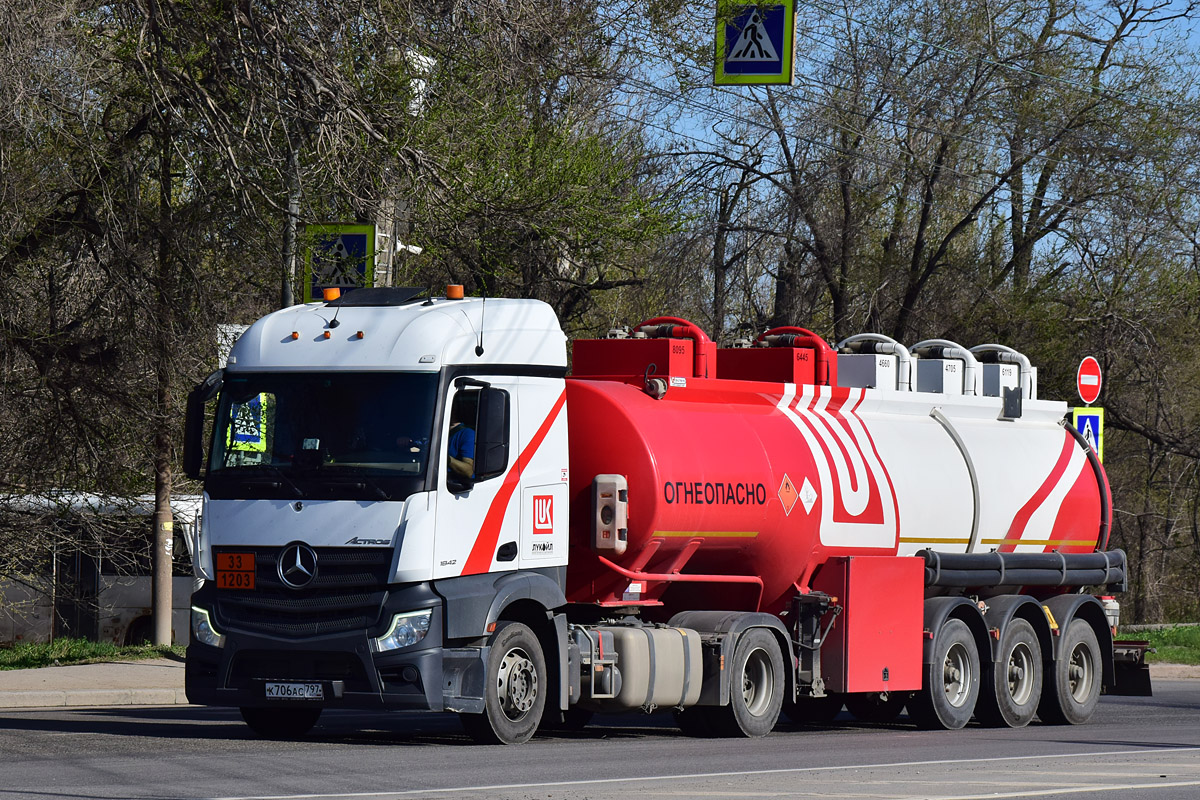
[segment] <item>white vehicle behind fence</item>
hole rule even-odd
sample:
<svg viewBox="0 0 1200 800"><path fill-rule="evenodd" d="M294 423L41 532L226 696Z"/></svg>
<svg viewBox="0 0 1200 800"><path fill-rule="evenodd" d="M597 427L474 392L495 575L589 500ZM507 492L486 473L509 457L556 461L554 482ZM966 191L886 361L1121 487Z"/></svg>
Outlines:
<svg viewBox="0 0 1200 800"><path fill-rule="evenodd" d="M154 496L120 498L81 493L59 493L45 496L24 495L0 498L0 511L7 525L21 524L23 520L55 526L51 545L31 543L31 549L42 552L18 574L0 577L0 643L43 642L66 636L125 645L153 639L151 545ZM196 589L191 567L192 541L200 507L198 496L184 495L172 497L175 537L172 589L172 636L175 644L188 644L190 595Z"/></svg>

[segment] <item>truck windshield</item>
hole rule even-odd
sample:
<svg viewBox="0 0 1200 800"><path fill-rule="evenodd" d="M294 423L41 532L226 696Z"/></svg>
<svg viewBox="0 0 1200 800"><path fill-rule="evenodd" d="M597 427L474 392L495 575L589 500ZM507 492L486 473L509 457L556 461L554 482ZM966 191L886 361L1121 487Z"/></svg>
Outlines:
<svg viewBox="0 0 1200 800"><path fill-rule="evenodd" d="M399 500L423 488L428 465L436 386L435 374L389 373L264 373L226 375L215 422L215 438L206 487L212 498L313 498L318 499Z"/></svg>

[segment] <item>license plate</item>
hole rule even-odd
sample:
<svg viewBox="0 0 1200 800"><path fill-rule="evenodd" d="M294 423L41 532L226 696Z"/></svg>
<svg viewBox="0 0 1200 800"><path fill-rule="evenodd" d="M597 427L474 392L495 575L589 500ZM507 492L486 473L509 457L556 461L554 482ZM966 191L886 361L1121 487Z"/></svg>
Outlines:
<svg viewBox="0 0 1200 800"><path fill-rule="evenodd" d="M217 553L217 588L222 589L238 589L253 590L255 586L255 553Z"/></svg>
<svg viewBox="0 0 1200 800"><path fill-rule="evenodd" d="M323 700L323 686L319 683L265 683L265 697L275 699L306 699Z"/></svg>

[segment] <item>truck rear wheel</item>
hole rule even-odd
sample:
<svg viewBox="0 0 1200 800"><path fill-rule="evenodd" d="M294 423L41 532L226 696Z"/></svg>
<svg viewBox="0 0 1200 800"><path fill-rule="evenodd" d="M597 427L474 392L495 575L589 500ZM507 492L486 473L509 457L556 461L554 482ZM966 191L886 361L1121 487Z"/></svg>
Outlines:
<svg viewBox="0 0 1200 800"><path fill-rule="evenodd" d="M477 742L483 744L518 744L529 740L536 730L543 714L548 683L543 653L538 639L528 627L518 622L500 622L489 641L490 646L486 667L484 697L485 712L481 714L459 714L464 730Z"/></svg>
<svg viewBox="0 0 1200 800"><path fill-rule="evenodd" d="M928 728L959 729L965 726L972 716L979 693L980 681L980 660L974 639L966 623L958 619L949 619L935 632L931 663L924 665L923 687L910 701L908 709L920 726Z"/></svg>
<svg viewBox="0 0 1200 800"><path fill-rule="evenodd" d="M782 654L775 636L766 629L754 628L742 634L738 640L734 655L729 706L711 708L709 713L714 732L717 736L734 737L762 737L773 731L782 707L785 683Z"/></svg>
<svg viewBox="0 0 1200 800"><path fill-rule="evenodd" d="M1099 645L1094 631L1086 621L1077 618L1070 622L1062 638L1060 658L1053 665L1053 672L1044 682L1041 700L1037 710L1038 716L1045 722L1053 724L1081 724L1087 722L1093 714L1099 698L1101 687L1102 664Z"/></svg>
<svg viewBox="0 0 1200 800"><path fill-rule="evenodd" d="M995 727L1009 726L1014 728L1026 726L1035 716L1042 695L1043 671L1041 650L1036 633L1030 623L1023 619L1014 619L1008 625L1000 644L1000 657L991 667L982 686L976 715L981 723Z"/></svg>
<svg viewBox="0 0 1200 800"><path fill-rule="evenodd" d="M308 733L321 716L322 708L283 708L241 707L240 711L244 721L257 735L270 739L298 739Z"/></svg>

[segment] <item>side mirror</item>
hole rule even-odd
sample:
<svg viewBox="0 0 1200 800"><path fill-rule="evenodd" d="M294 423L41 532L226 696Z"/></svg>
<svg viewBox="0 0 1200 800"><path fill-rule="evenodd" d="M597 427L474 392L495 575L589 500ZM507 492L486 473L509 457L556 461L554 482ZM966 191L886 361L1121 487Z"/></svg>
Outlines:
<svg viewBox="0 0 1200 800"><path fill-rule="evenodd" d="M183 461L184 473L190 478L198 480L203 477L202 465L203 461L203 438L206 404L216 396L223 384L223 370L217 370L212 373L189 393L187 401Z"/></svg>
<svg viewBox="0 0 1200 800"><path fill-rule="evenodd" d="M509 396L507 391L488 386L480 390L478 404L476 435L475 468L475 480L480 481L502 475L507 470L509 459L509 435L510 417Z"/></svg>

